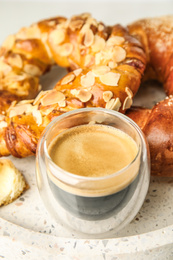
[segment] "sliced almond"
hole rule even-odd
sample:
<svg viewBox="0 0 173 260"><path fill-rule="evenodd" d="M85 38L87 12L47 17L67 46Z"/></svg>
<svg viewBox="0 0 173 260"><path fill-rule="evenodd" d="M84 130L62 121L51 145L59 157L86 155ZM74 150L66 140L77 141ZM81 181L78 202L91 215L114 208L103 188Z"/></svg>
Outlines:
<svg viewBox="0 0 173 260"><path fill-rule="evenodd" d="M56 104L60 101L61 101L65 100L65 96L62 92L54 90L53 90L49 92L41 98L41 103L44 107L45 106Z"/></svg>
<svg viewBox="0 0 173 260"><path fill-rule="evenodd" d="M117 67L117 63L113 61L110 61L109 64L108 64L111 69L113 69Z"/></svg>
<svg viewBox="0 0 173 260"><path fill-rule="evenodd" d="M19 39L24 39L22 40L28 39L26 40L31 39L40 39L41 37L41 33L39 27L38 28L37 24L35 24L29 27L24 27L17 33L16 38Z"/></svg>
<svg viewBox="0 0 173 260"><path fill-rule="evenodd" d="M8 58L8 62L12 67L16 67L21 68L23 67L23 62L21 56L17 54L12 55L14 56L9 56Z"/></svg>
<svg viewBox="0 0 173 260"><path fill-rule="evenodd" d="M76 77L80 75L82 71L82 69L80 68L73 71L73 73L74 73Z"/></svg>
<svg viewBox="0 0 173 260"><path fill-rule="evenodd" d="M45 91L40 91L40 92L36 97L33 103L33 105L35 105L39 104L41 98L46 94Z"/></svg>
<svg viewBox="0 0 173 260"><path fill-rule="evenodd" d="M63 101L59 101L58 103L59 107L66 107L66 101L64 99Z"/></svg>
<svg viewBox="0 0 173 260"><path fill-rule="evenodd" d="M79 30L81 29L84 23L85 22L81 19L76 19L78 20L74 20L70 22L69 26L72 31Z"/></svg>
<svg viewBox="0 0 173 260"><path fill-rule="evenodd" d="M101 77L100 76L105 74L109 72L110 70L111 69L107 66L98 66L92 69L93 74L97 77Z"/></svg>
<svg viewBox="0 0 173 260"><path fill-rule="evenodd" d="M126 97L125 101L124 99L123 108L121 109L125 110L131 107L131 106L133 102L132 98L128 97Z"/></svg>
<svg viewBox="0 0 173 260"><path fill-rule="evenodd" d="M73 49L73 45L70 43L66 43L64 44L57 47L59 48L56 48L56 49L60 56L68 56L72 53Z"/></svg>
<svg viewBox="0 0 173 260"><path fill-rule="evenodd" d="M113 61L115 62L119 62L123 61L126 57L126 52L123 48L119 46L115 46L114 48Z"/></svg>
<svg viewBox="0 0 173 260"><path fill-rule="evenodd" d="M50 37L50 41L55 45L58 45L62 43L63 41L64 43L65 37L65 32L64 30L60 28L60 29L53 30L50 34L49 37Z"/></svg>
<svg viewBox="0 0 173 260"><path fill-rule="evenodd" d="M98 31L103 31L104 30L104 26L101 24L99 24L98 27Z"/></svg>
<svg viewBox="0 0 173 260"><path fill-rule="evenodd" d="M30 104L24 104L20 105L16 105L16 106L11 108L9 112L9 116L10 118L16 116L21 115L25 113L26 113L26 114L31 112L32 110L32 105Z"/></svg>
<svg viewBox="0 0 173 260"><path fill-rule="evenodd" d="M79 101L85 102L89 101L91 99L92 95L92 93L86 90L81 89L81 91L80 89L77 95L77 97L81 100Z"/></svg>
<svg viewBox="0 0 173 260"><path fill-rule="evenodd" d="M103 53L99 52L97 54L96 52L95 59L95 64L98 65L101 63L102 58L102 54Z"/></svg>
<svg viewBox="0 0 173 260"><path fill-rule="evenodd" d="M100 76L100 81L104 84L110 86L118 86L118 82L120 78L121 75L119 73L109 72L105 74Z"/></svg>
<svg viewBox="0 0 173 260"><path fill-rule="evenodd" d="M133 92L129 89L131 88L126 87L125 90L125 91L130 98L134 97L133 96Z"/></svg>
<svg viewBox="0 0 173 260"><path fill-rule="evenodd" d="M56 24L55 20L51 20L53 21L49 21L47 24L52 27L53 26L57 25Z"/></svg>
<svg viewBox="0 0 173 260"><path fill-rule="evenodd" d="M5 75L6 75L12 70L11 66L10 66L1 60L0 61L0 71Z"/></svg>
<svg viewBox="0 0 173 260"><path fill-rule="evenodd" d="M93 65L95 60L94 56L89 54L85 56L84 66L87 67L89 67Z"/></svg>
<svg viewBox="0 0 173 260"><path fill-rule="evenodd" d="M8 122L2 121L0 123L0 129L6 127L7 127L8 124L6 123Z"/></svg>
<svg viewBox="0 0 173 260"><path fill-rule="evenodd" d="M112 98L111 100L106 103L106 107L105 108L117 111L119 111L120 106L121 108L121 103L119 98L114 99L116 98Z"/></svg>
<svg viewBox="0 0 173 260"><path fill-rule="evenodd" d="M22 100L17 103L17 105L26 104L32 104L34 100L35 99L30 99L32 100Z"/></svg>
<svg viewBox="0 0 173 260"><path fill-rule="evenodd" d="M119 36L114 36L112 37L111 37L107 40L106 45L109 46L121 45L122 44L126 41L125 40L123 37Z"/></svg>
<svg viewBox="0 0 173 260"><path fill-rule="evenodd" d="M69 74L62 79L61 81L61 85L65 85L71 82L75 79L75 75L72 73Z"/></svg>
<svg viewBox="0 0 173 260"><path fill-rule="evenodd" d="M72 89L70 91L72 95L76 97L78 95L79 91L80 90Z"/></svg>
<svg viewBox="0 0 173 260"><path fill-rule="evenodd" d="M104 91L103 94L103 98L105 102L108 102L113 96L113 92L111 91Z"/></svg>
<svg viewBox="0 0 173 260"><path fill-rule="evenodd" d="M38 76L42 75L42 70L41 72L40 68L35 65L31 64L25 64L24 69L24 71L28 74L32 75L33 76Z"/></svg>
<svg viewBox="0 0 173 260"><path fill-rule="evenodd" d="M88 29L85 34L84 37L84 45L87 47L91 46L93 44L94 40L94 35L92 30L90 29Z"/></svg>
<svg viewBox="0 0 173 260"><path fill-rule="evenodd" d="M13 35L9 35L4 42L3 41L2 47L6 48L8 50L12 49L13 46L15 41L15 36Z"/></svg>
<svg viewBox="0 0 173 260"><path fill-rule="evenodd" d="M37 125L40 126L42 123L42 116L39 110L33 110L32 112L33 116L36 120Z"/></svg>
<svg viewBox="0 0 173 260"><path fill-rule="evenodd" d="M92 46L92 51L94 52L98 52L104 49L105 45L105 40L101 37L97 35L95 35L94 40L94 42Z"/></svg>
<svg viewBox="0 0 173 260"><path fill-rule="evenodd" d="M93 86L95 82L95 77L91 71L90 70L87 74L82 76L81 79L81 85L86 88Z"/></svg>
<svg viewBox="0 0 173 260"><path fill-rule="evenodd" d="M3 121L5 118L5 116L1 114L0 115L0 121Z"/></svg>

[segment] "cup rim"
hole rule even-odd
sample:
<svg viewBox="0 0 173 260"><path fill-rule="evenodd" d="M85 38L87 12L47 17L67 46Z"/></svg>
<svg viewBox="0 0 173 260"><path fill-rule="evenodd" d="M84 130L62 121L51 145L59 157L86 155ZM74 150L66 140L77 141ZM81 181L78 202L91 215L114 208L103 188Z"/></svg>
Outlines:
<svg viewBox="0 0 173 260"><path fill-rule="evenodd" d="M79 181L102 181L117 176L121 174L133 165L137 159L140 155L142 150L146 151L142 154L146 157L147 157L147 152L146 141L144 137L144 135L142 131L139 127L134 121L123 114L119 112L116 111L103 108L98 108L94 107L92 108L82 108L67 112L59 116L53 120L48 125L45 129L40 141L37 152L39 152L40 148L43 142L43 147L45 155L45 156L53 166L58 171L64 174L69 178L71 178L75 179ZM87 112L91 112L92 111L104 112L103 113L114 115L124 121L128 124L133 128L134 128L138 135L140 140L140 144L138 146L138 151L135 157L128 165L124 167L120 170L111 174L99 177L90 177L74 174L67 171L63 169L53 162L48 152L47 145L47 136L53 127L60 121L66 117L76 114L81 113ZM54 174L53 174L55 178L59 177Z"/></svg>

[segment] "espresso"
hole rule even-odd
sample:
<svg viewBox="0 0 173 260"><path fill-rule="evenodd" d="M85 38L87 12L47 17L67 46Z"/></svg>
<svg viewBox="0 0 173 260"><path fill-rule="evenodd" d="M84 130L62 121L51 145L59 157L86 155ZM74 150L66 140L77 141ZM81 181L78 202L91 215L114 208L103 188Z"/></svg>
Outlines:
<svg viewBox="0 0 173 260"><path fill-rule="evenodd" d="M119 130L109 126L99 125L81 125L67 130L58 135L52 142L49 147L48 151L50 156L54 163L66 171L78 175L88 177L100 177L112 174L122 169L131 163L135 158L137 154L137 146L133 139L125 133Z"/></svg>

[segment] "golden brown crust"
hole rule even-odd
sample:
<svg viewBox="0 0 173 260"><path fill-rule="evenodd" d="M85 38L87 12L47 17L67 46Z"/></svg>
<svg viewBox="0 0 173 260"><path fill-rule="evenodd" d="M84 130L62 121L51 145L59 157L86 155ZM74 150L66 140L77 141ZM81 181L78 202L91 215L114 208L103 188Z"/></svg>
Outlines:
<svg viewBox="0 0 173 260"><path fill-rule="evenodd" d="M2 118L1 123L5 138L5 142L1 143L4 153L8 151L13 155L19 157L25 157L35 153L38 140L43 130L51 120L60 114L75 109L86 107L105 107L109 109L113 109L124 113L132 104L132 99L138 89L146 64L146 56L139 41L129 34L128 30L120 25L116 25L112 27L108 27L101 22L97 21L88 14L83 14L79 16L75 16L68 20L62 17L58 17L42 21L27 28L22 28L16 35L10 36L1 48L0 65L1 89L17 95L21 99L26 98L30 99L34 97L39 88L39 76L46 72L52 65L56 63L61 66L69 68L72 71L59 81L53 90L41 92L35 100L23 101L16 104L13 102L8 110L6 118Z"/></svg>

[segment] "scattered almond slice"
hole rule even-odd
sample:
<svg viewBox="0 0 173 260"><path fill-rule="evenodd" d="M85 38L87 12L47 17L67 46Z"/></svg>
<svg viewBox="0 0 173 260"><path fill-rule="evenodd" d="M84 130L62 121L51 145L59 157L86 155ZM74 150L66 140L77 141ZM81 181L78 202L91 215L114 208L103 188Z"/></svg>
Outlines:
<svg viewBox="0 0 173 260"><path fill-rule="evenodd" d="M114 48L113 61L115 62L119 62L123 61L126 57L126 52L123 48L119 46L115 46Z"/></svg>
<svg viewBox="0 0 173 260"><path fill-rule="evenodd" d="M94 43L92 45L92 51L94 52L98 52L102 50L103 49L104 49L106 43L104 39L101 37L97 35L95 35L94 39Z"/></svg>
<svg viewBox="0 0 173 260"><path fill-rule="evenodd" d="M133 93L130 88L126 87L125 90L125 91L130 98L134 97L133 96Z"/></svg>
<svg viewBox="0 0 173 260"><path fill-rule="evenodd" d="M25 64L24 69L25 72L33 76L39 76L42 74L42 70L41 72L40 68L35 65L31 64Z"/></svg>
<svg viewBox="0 0 173 260"><path fill-rule="evenodd" d="M64 30L60 28L60 29L53 30L50 34L49 36L51 41L54 45L58 45L62 43L65 39L65 32Z"/></svg>
<svg viewBox="0 0 173 260"><path fill-rule="evenodd" d="M11 66L7 64L1 60L0 61L0 72L1 70L3 74L6 75L12 70Z"/></svg>
<svg viewBox="0 0 173 260"><path fill-rule="evenodd" d="M73 72L77 78L78 75L79 76L82 71L82 69L80 68L73 71Z"/></svg>
<svg viewBox="0 0 173 260"><path fill-rule="evenodd" d="M7 48L5 49L9 50L13 47L15 40L15 35L9 35L4 42L3 41L2 47Z"/></svg>
<svg viewBox="0 0 173 260"><path fill-rule="evenodd" d="M79 90L77 96L80 100L80 101L85 102L89 101L91 99L92 95L92 93L86 90L81 90L83 89Z"/></svg>
<svg viewBox="0 0 173 260"><path fill-rule="evenodd" d="M9 204L10 203L19 197L23 191L27 189L28 187L24 178L20 172L19 171L13 164L10 160L4 159L0 159L0 206Z"/></svg>
<svg viewBox="0 0 173 260"><path fill-rule="evenodd" d="M89 30L86 30L84 37L84 45L87 47L91 46L93 44L94 40L94 35L92 30L91 29L87 29Z"/></svg>
<svg viewBox="0 0 173 260"><path fill-rule="evenodd" d="M33 116L36 120L37 125L40 126L42 123L42 116L39 110L35 110L35 108L32 112Z"/></svg>
<svg viewBox="0 0 173 260"><path fill-rule="evenodd" d="M16 67L21 68L23 67L23 62L21 56L18 54L14 54L13 56L9 56L8 58L8 62L12 67Z"/></svg>
<svg viewBox="0 0 173 260"><path fill-rule="evenodd" d="M103 98L105 102L108 102L113 96L113 92L111 91L104 91L103 94Z"/></svg>
<svg viewBox="0 0 173 260"><path fill-rule="evenodd" d="M105 108L117 111L119 111L120 106L121 108L121 103L119 98L114 99L116 98L112 98L111 100L106 103L106 107Z"/></svg>
<svg viewBox="0 0 173 260"><path fill-rule="evenodd" d="M119 36L114 36L110 38L109 38L106 43L107 47L108 46L120 45L124 43L125 39L123 37Z"/></svg>
<svg viewBox="0 0 173 260"><path fill-rule="evenodd" d="M123 110L125 110L131 107L131 106L133 102L132 98L130 98L129 96L125 98L127 99L124 100L123 106Z"/></svg>
<svg viewBox="0 0 173 260"><path fill-rule="evenodd" d="M49 92L41 98L41 103L43 106L52 105L58 103L60 101L61 101L65 100L65 96L62 92L54 90L53 90Z"/></svg>
<svg viewBox="0 0 173 260"><path fill-rule="evenodd" d="M104 73L106 74L100 76L100 81L104 84L110 86L118 86L118 82L120 78L120 74L119 73L109 72L108 73Z"/></svg>
<svg viewBox="0 0 173 260"><path fill-rule="evenodd" d="M95 82L95 77L91 71L90 70L87 74L82 76L81 79L81 84L82 86L87 88L93 86Z"/></svg>
<svg viewBox="0 0 173 260"><path fill-rule="evenodd" d="M100 76L105 74L109 72L110 70L111 69L107 66L98 66L92 69L93 74L97 77L101 77Z"/></svg>
<svg viewBox="0 0 173 260"><path fill-rule="evenodd" d="M7 127L8 123L7 125L7 122L3 121L0 121L0 129L5 128L3 127Z"/></svg>
<svg viewBox="0 0 173 260"><path fill-rule="evenodd" d="M61 81L61 85L65 85L71 82L75 79L75 75L72 73L70 74L69 74L62 79Z"/></svg>
<svg viewBox="0 0 173 260"><path fill-rule="evenodd" d="M10 118L16 116L21 115L25 113L26 113L26 114L31 112L32 110L32 105L30 104L19 104L11 108L9 112L9 116Z"/></svg>

